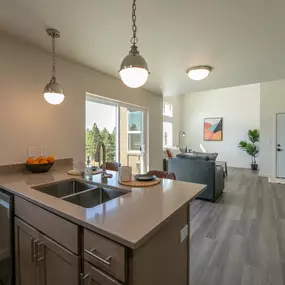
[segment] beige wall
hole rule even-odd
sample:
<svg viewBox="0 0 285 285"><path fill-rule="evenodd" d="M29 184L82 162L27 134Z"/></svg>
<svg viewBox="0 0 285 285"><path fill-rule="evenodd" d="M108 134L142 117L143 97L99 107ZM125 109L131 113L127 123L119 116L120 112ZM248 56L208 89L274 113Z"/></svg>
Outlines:
<svg viewBox="0 0 285 285"><path fill-rule="evenodd" d="M239 140L247 140L247 133L249 129L260 129L260 84L249 85L227 88L213 90L189 94L184 96L183 106L184 110L183 128L186 133L187 146L195 150L200 151L200 144L202 144L208 153L216 152L219 154L217 159L223 161L227 161L229 166L249 168L251 163L250 157L244 152L238 148ZM204 118L210 118L213 117L223 117L223 140L218 142L208 141L204 141L203 134L203 128Z"/></svg>
<svg viewBox="0 0 285 285"><path fill-rule="evenodd" d="M276 171L275 173L276 165L276 123L275 119L277 113L285 113L285 79L276 81L261 83L260 115L261 136L260 141L260 174L266 176L272 177L276 177Z"/></svg>
<svg viewBox="0 0 285 285"><path fill-rule="evenodd" d="M149 123L150 167L154 169L160 169L162 157L162 97L153 94L143 89L134 90L124 86L121 81L91 69L64 59L58 59L58 80L64 88L68 97L62 105L54 106L47 104L42 96L43 88L50 79L51 65L51 58L50 54L6 35L0 33L0 84L1 88L0 95L0 126L1 138L0 165L23 162L27 156L27 148L31 146L40 147L45 147L48 154L52 154L59 158L72 157L77 160L84 159L85 111L85 96L86 92L99 95L148 108L149 112Z"/></svg>
<svg viewBox="0 0 285 285"><path fill-rule="evenodd" d="M232 166L248 167L249 163L248 156L235 147L240 138L247 138L245 133L248 128L260 128L260 152L258 160L259 166L259 175L266 176L274 178L276 169L276 123L275 119L277 113L285 113L285 80L280 80L251 85L220 89L164 98L165 101L173 104L176 115L170 120L177 126L187 132L186 143L195 149L199 149L199 144L201 141L207 151L219 151L219 160L223 159L229 161ZM205 116L224 116L224 142L203 142L202 133L202 122ZM236 125L232 130L227 128Z"/></svg>
<svg viewBox="0 0 285 285"><path fill-rule="evenodd" d="M207 152L219 152L218 160L223 160L228 161L229 166L250 168L250 157L238 148L239 141L243 139L247 139L247 129L260 128L260 83L250 85L219 89L206 91L171 97L166 97L164 101L173 104L174 110L174 116L172 120L174 127L174 136L176 144L178 144L179 130L185 131L186 135L181 144L184 148L186 146L196 151L201 151L200 144L202 144ZM219 142L208 142L203 140L203 120L208 117L223 117L223 141Z"/></svg>

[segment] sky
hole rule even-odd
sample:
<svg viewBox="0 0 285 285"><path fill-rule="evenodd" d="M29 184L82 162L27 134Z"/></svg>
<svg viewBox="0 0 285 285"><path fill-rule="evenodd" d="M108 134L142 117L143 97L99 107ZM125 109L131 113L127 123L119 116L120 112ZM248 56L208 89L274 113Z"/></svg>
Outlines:
<svg viewBox="0 0 285 285"><path fill-rule="evenodd" d="M101 130L105 127L109 132L112 132L116 125L116 107L114 106L97 103L88 101L86 101L86 130L87 128L91 129L94 123L97 123L98 128Z"/></svg>

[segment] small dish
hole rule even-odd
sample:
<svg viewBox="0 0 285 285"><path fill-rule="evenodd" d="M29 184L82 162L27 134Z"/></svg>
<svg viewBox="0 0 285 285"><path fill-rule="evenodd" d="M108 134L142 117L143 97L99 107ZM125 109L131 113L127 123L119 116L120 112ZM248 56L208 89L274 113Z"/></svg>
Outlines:
<svg viewBox="0 0 285 285"><path fill-rule="evenodd" d="M137 181L152 181L156 179L156 176L154 175L140 174L142 175L135 175L134 179L135 178Z"/></svg>

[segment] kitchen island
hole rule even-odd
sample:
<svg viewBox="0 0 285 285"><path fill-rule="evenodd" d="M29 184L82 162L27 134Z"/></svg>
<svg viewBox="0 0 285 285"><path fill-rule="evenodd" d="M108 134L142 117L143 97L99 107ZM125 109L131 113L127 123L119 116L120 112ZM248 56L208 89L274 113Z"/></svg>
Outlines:
<svg viewBox="0 0 285 285"><path fill-rule="evenodd" d="M12 173L0 176L0 187L15 195L15 231L16 271L17 283L22 285L41 284L54 285L61 284L131 284L145 285L170 284L188 284L189 276L189 202L205 189L205 185L162 179L160 184L146 188L134 188L119 185L116 171L112 172L113 177L105 183L101 183L101 175L94 175L87 183L100 187L107 187L115 191L124 192L121 196L99 205L89 208L84 208L61 199L35 190L34 187L67 181L86 181L80 177L75 178L66 174L66 168L62 168L43 174Z"/></svg>

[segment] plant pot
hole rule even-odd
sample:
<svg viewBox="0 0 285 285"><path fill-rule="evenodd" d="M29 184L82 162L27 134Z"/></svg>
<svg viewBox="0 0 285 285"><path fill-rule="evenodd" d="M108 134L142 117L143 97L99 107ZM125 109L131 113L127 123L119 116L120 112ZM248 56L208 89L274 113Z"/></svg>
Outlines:
<svg viewBox="0 0 285 285"><path fill-rule="evenodd" d="M255 171L258 170L258 164L251 164L251 169Z"/></svg>

